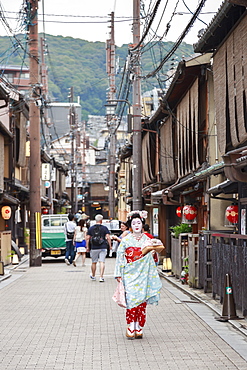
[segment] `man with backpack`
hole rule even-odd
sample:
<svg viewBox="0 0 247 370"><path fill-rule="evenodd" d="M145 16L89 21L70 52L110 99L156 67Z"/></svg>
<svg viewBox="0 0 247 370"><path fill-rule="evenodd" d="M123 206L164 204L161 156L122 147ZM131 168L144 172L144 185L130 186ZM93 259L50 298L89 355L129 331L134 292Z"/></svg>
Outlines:
<svg viewBox="0 0 247 370"><path fill-rule="evenodd" d="M69 214L68 216L68 220L69 220L64 226L64 230L65 236L66 246L65 263L68 265L72 264L73 261L75 256L75 249L73 241L76 224L74 221L74 216L73 214Z"/></svg>
<svg viewBox="0 0 247 370"><path fill-rule="evenodd" d="M90 276L91 280L95 281L96 279L95 275L96 271L96 267L98 260L100 263L100 277L99 282L105 282L103 277L105 268L105 260L107 253L107 248L109 243L110 250L112 248L111 244L110 233L107 227L102 225L103 216L100 214L95 215L96 224L90 227L87 234L86 241L87 251L88 253L90 249L90 256L92 260L91 270L91 274ZM89 246L89 242L91 242L91 251Z"/></svg>

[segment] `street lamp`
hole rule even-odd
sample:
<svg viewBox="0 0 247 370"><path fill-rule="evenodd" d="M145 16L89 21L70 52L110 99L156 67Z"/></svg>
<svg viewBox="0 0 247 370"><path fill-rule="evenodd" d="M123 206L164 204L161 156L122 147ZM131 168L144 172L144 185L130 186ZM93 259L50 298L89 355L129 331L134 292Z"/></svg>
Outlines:
<svg viewBox="0 0 247 370"><path fill-rule="evenodd" d="M106 115L109 116L114 116L115 114L117 104L107 104L105 105L106 109Z"/></svg>

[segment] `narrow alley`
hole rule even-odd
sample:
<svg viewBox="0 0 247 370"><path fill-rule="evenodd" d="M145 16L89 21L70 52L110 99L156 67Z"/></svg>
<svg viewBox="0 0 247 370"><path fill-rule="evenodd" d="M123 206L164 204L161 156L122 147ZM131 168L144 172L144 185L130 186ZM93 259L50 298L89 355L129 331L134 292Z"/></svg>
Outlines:
<svg viewBox="0 0 247 370"><path fill-rule="evenodd" d="M41 267L29 268L28 261L11 272L11 277L0 282L0 296L1 308L0 323L1 327L0 342L0 368L7 370L39 369L72 370L165 369L247 369L247 337L237 331L228 323L219 322L214 319L215 314L204 304L193 300L164 279L159 306L148 306L147 322L142 340L128 340L125 336L125 310L117 306L111 298L115 289L116 283L113 277L115 259L107 258L106 264L105 282L91 281L89 277L90 271L90 259L86 260L86 267L67 266L62 260L44 260Z"/></svg>

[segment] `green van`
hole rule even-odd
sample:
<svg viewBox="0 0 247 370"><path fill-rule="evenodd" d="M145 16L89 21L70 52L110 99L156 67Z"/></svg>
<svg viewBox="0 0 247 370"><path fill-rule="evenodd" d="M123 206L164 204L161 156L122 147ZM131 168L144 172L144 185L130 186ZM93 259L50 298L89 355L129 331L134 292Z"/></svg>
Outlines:
<svg viewBox="0 0 247 370"><path fill-rule="evenodd" d="M64 231L64 225L68 220L67 214L49 214L47 215L41 215L41 227L42 249L42 257L56 257L65 256L66 248L65 236Z"/></svg>

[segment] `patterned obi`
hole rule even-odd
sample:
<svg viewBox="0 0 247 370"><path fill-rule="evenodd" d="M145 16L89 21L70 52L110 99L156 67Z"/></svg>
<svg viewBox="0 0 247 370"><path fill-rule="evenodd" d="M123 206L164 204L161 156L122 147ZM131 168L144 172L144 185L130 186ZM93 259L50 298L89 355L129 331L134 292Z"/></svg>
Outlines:
<svg viewBox="0 0 247 370"><path fill-rule="evenodd" d="M140 247L127 247L125 251L125 256L127 260L128 263L133 262L143 257L142 252Z"/></svg>

